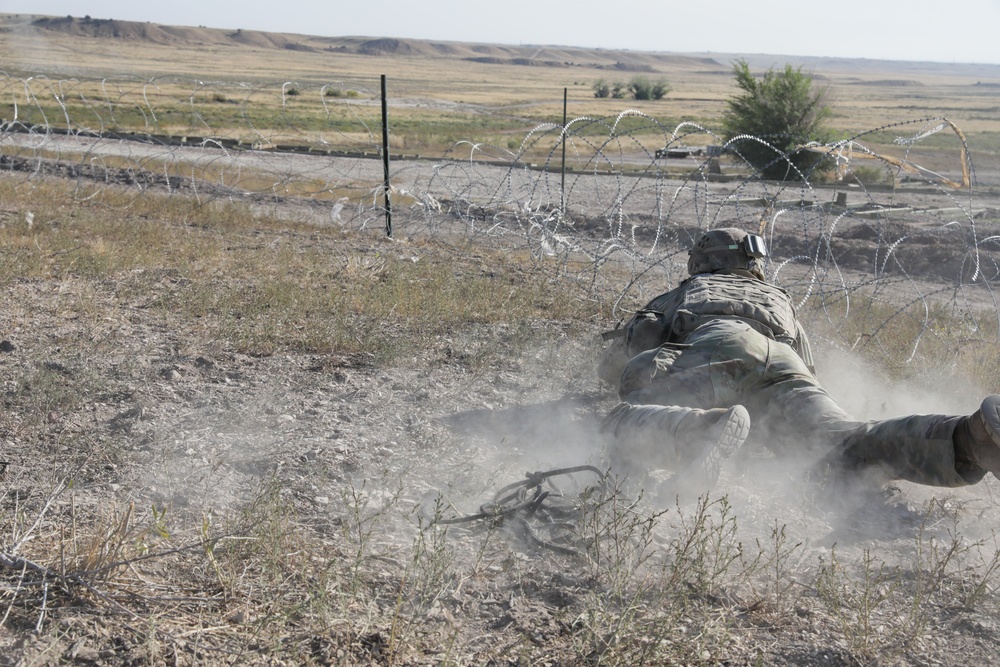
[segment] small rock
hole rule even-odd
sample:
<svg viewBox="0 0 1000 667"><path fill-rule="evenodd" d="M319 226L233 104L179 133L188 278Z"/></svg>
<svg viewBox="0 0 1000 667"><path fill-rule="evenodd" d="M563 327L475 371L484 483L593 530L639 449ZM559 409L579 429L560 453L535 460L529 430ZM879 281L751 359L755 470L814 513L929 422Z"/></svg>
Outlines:
<svg viewBox="0 0 1000 667"><path fill-rule="evenodd" d="M84 647L77 652L74 659L78 662L87 663L97 663L101 658L100 652L94 648Z"/></svg>
<svg viewBox="0 0 1000 667"><path fill-rule="evenodd" d="M97 662L100 658L99 652L95 649L88 646L81 640L70 649L68 657L77 662Z"/></svg>
<svg viewBox="0 0 1000 667"><path fill-rule="evenodd" d="M10 341L5 339L6 340L0 341L0 352L6 353L10 353L15 350L15 346Z"/></svg>
<svg viewBox="0 0 1000 667"><path fill-rule="evenodd" d="M201 368L212 368L216 365L215 361L207 357L203 356L198 356L195 360L195 365Z"/></svg>
<svg viewBox="0 0 1000 667"><path fill-rule="evenodd" d="M329 504L330 500L329 497L325 496L318 496L314 498L316 503L321 505L325 505Z"/></svg>

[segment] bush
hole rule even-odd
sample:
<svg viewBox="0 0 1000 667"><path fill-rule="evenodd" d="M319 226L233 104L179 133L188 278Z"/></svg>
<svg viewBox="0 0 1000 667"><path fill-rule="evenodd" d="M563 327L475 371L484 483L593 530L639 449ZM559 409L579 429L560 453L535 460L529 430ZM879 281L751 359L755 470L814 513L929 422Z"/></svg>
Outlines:
<svg viewBox="0 0 1000 667"><path fill-rule="evenodd" d="M637 76L630 81L627 88L635 99L640 101L647 100L660 100L669 92L670 88L668 84L663 80L652 82L645 77Z"/></svg>
<svg viewBox="0 0 1000 667"><path fill-rule="evenodd" d="M788 65L781 71L768 70L760 80L754 77L745 61L741 60L734 63L733 70L740 93L730 99L722 120L727 141L744 134L757 138L740 141L730 147L766 178L785 180L796 180L822 165L823 158L813 153L794 150L797 146L813 141L826 142L832 133L823 126L832 113L826 102L827 90L814 90L811 77Z"/></svg>
<svg viewBox="0 0 1000 667"><path fill-rule="evenodd" d="M844 177L843 180L849 182L856 182L859 184L867 186L872 185L880 185L891 181L892 177L891 173L881 166L861 166L852 168Z"/></svg>
<svg viewBox="0 0 1000 667"><path fill-rule="evenodd" d="M610 96L611 92L611 86L605 79L600 79L594 83L592 87L596 98L606 98Z"/></svg>

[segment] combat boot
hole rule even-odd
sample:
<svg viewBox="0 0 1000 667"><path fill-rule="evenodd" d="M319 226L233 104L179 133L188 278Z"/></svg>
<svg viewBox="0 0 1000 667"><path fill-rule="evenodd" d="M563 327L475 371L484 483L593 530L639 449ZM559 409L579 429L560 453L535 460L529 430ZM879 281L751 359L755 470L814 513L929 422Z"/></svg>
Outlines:
<svg viewBox="0 0 1000 667"><path fill-rule="evenodd" d="M677 492L686 495L700 495L712 489L718 481L723 465L742 445L748 437L750 429L750 417L744 405L737 405L727 409L721 408L693 412L680 423L675 434L682 463L672 481ZM660 491L670 491L670 487Z"/></svg>
<svg viewBox="0 0 1000 667"><path fill-rule="evenodd" d="M613 435L610 453L612 470L634 477L643 477L653 469L668 468L676 473L672 479L677 492L701 494L711 489L717 482L724 462L743 444L749 434L750 418L744 406L704 410L677 406L633 405L621 403L603 421L601 431Z"/></svg>
<svg viewBox="0 0 1000 667"><path fill-rule="evenodd" d="M967 417L963 418L956 428L953 439L957 461L969 461L1000 477L1000 395L990 395L984 399L978 411Z"/></svg>

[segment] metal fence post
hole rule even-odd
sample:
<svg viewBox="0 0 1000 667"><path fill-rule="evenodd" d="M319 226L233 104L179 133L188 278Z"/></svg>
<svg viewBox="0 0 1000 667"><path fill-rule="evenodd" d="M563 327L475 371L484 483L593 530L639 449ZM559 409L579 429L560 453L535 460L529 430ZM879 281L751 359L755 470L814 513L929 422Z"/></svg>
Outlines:
<svg viewBox="0 0 1000 667"><path fill-rule="evenodd" d="M390 168L389 145L388 115L387 110L387 94L386 75L382 74L381 79L382 128L382 150L384 173L384 187L385 221L386 233L388 237L392 238L392 224L390 190Z"/></svg>
<svg viewBox="0 0 1000 667"><path fill-rule="evenodd" d="M562 151L560 203L560 215L565 216L565 187L566 165L566 148L567 134L566 130L567 120L567 108L568 88L564 88L563 122L562 126L563 130L562 135Z"/></svg>

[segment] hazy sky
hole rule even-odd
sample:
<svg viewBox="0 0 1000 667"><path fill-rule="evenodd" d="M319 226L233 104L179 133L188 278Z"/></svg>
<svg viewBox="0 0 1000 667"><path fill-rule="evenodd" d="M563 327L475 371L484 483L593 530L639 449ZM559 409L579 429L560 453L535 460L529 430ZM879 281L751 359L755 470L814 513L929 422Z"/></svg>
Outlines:
<svg viewBox="0 0 1000 667"><path fill-rule="evenodd" d="M252 29L329 36L382 36L513 44L565 45L659 51L831 56L1000 64L1000 0L685 0L613 0L608 2L549 0L407 0L244 0L238 3L207 0L169 0L163 3L133 0L0 0L0 13L26 13L133 20L178 25Z"/></svg>

